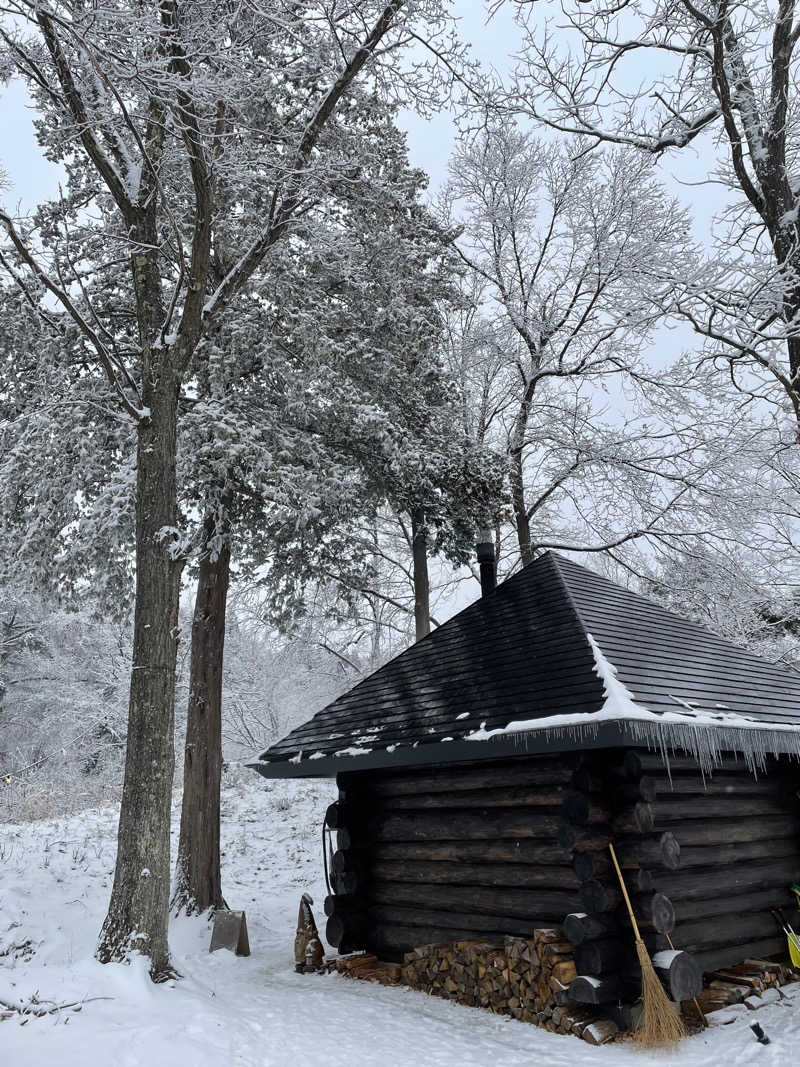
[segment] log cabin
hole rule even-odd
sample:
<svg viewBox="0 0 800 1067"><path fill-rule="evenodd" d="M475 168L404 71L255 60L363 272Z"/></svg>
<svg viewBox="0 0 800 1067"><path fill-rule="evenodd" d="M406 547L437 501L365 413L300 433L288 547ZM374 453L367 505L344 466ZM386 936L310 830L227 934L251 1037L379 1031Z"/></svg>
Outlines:
<svg viewBox="0 0 800 1067"><path fill-rule="evenodd" d="M786 952L786 941L770 910L781 907L790 921L798 918L790 886L800 880L800 675L773 664L558 554L548 552L495 588L490 545L480 544L482 597L260 754L252 766L266 777L336 776L339 794L325 818L338 846L330 855L327 940L341 952L365 950L387 960L400 960L421 946L476 942L497 947L547 926L557 928L571 944L576 971L565 987L564 1001L598 1004L635 1000L639 973L630 926L607 847L613 841L647 945L674 1000L684 1000L701 990L703 973Z"/></svg>

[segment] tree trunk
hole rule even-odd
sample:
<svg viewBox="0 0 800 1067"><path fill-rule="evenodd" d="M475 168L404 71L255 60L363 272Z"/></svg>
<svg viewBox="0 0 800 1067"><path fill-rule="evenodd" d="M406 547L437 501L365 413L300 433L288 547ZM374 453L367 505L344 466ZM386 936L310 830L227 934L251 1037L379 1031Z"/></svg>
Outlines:
<svg viewBox="0 0 800 1067"><path fill-rule="evenodd" d="M145 398L151 414L138 425L136 503L136 597L125 772L119 823L116 868L109 909L101 933L96 956L103 962L125 959L132 949L150 957L150 974L155 980L170 974L167 935L170 873L170 813L174 766L174 708L181 559L174 550L177 533L176 468L176 440L179 382L167 364L162 366L156 383Z"/></svg>
<svg viewBox="0 0 800 1067"><path fill-rule="evenodd" d="M424 511L420 508L414 508L411 513L413 575L415 606L415 637L417 641L430 633L430 592L427 553L427 535L424 523Z"/></svg>
<svg viewBox="0 0 800 1067"><path fill-rule="evenodd" d="M517 535L521 562L523 566L529 564L533 559L530 524L527 513L523 475L522 447L512 449L510 457L511 463L510 484L515 527Z"/></svg>
<svg viewBox="0 0 800 1067"><path fill-rule="evenodd" d="M220 788L222 759L221 740L222 681L226 610L230 565L230 541L225 518L221 544L212 551L209 542L220 532L217 514L209 514L204 523L205 550L201 559L193 619L189 693L184 764L184 785L173 910L193 914L224 906L221 887L220 862Z"/></svg>

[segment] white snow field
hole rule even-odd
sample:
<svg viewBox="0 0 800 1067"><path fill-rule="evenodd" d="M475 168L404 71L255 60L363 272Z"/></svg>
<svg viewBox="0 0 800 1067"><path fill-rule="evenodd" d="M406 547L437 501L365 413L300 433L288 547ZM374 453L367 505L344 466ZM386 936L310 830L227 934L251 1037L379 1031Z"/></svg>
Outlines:
<svg viewBox="0 0 800 1067"><path fill-rule="evenodd" d="M324 893L320 847L322 817L334 790L331 782L264 782L244 771L223 792L224 888L229 906L246 909L252 955L241 959L224 950L209 956L210 929L205 919L177 920L170 929L173 959L183 979L154 987L141 963L100 966L92 955L107 903L113 870L117 809L98 809L65 819L0 827L0 999L9 1002L83 1003L79 1011L64 1009L40 1018L13 1016L0 1023L0 1064L4 1067L339 1067L589 1067L633 1067L637 1064L728 1067L755 1064L785 1067L797 1061L800 1047L800 998L793 997L686 1040L676 1053L643 1053L627 1042L595 1048L573 1037L554 1035L524 1023L442 1001L404 988L386 988L336 975L304 976L293 973L292 949L299 898L304 889L312 893L320 926ZM772 1040L769 1046L758 1045L748 1027L756 1018Z"/></svg>

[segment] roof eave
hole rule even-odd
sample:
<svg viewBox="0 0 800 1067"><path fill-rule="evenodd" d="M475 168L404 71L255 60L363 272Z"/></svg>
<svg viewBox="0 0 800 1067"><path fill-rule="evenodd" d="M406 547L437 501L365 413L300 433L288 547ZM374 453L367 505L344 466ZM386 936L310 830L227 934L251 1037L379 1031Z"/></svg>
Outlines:
<svg viewBox="0 0 800 1067"><path fill-rule="evenodd" d="M399 746L393 751L378 749L356 755L328 755L313 759L263 761L255 760L246 765L268 778L295 778L332 777L343 772L490 760L548 752L627 747L649 748L661 751L667 758L670 751L693 753L702 767L712 769L722 752L739 751L755 766L763 766L766 755L789 754L800 760L800 726L791 728L766 722L749 727L688 721L683 723L628 719L598 721L588 714L585 722L503 734L484 740L438 742L413 746Z"/></svg>

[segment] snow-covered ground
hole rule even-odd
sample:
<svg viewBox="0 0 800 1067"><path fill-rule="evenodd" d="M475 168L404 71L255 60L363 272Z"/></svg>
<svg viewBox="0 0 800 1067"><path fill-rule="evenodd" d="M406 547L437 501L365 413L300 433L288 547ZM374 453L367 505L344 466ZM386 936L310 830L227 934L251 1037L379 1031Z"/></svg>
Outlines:
<svg viewBox="0 0 800 1067"><path fill-rule="evenodd" d="M246 909L252 955L245 959L224 951L208 955L209 929L205 920L177 920L170 930L174 961L183 978L169 985L152 986L141 963L100 966L92 955L109 896L115 847L116 809L93 810L67 819L0 827L0 1000L28 1003L32 996L59 1004L82 1002L81 1010L66 1009L43 1018L0 1020L0 1064L10 1067L163 1067L461 1067L537 1067L631 1067L649 1063L690 1067L786 1066L796 1061L800 1038L800 998L782 1002L685 1041L677 1054L643 1054L626 1042L595 1048L572 1037L554 1035L519 1022L441 1001L403 988L387 988L338 976L301 976L293 972L292 949L299 897L307 889L317 902L317 922L322 925L321 819L332 794L332 783L294 782L267 784L246 772L225 789L223 802L224 888L229 906ZM768 1047L757 1044L748 1027L756 1017L773 1042Z"/></svg>

